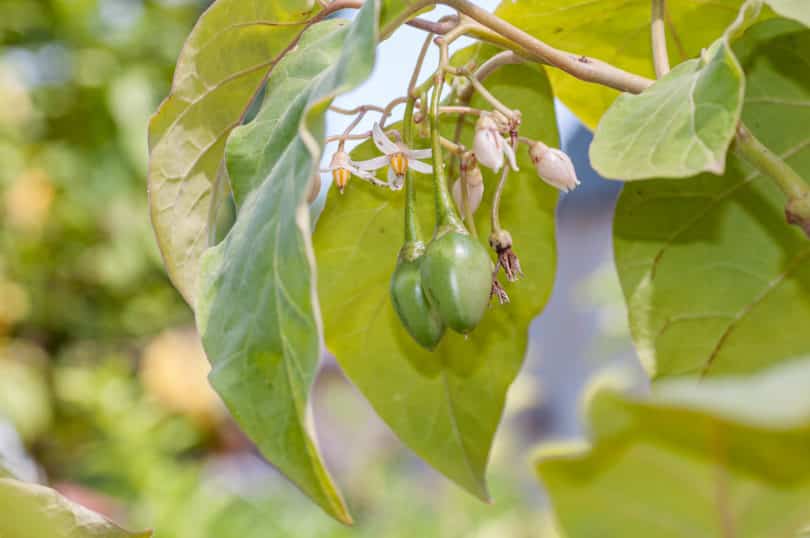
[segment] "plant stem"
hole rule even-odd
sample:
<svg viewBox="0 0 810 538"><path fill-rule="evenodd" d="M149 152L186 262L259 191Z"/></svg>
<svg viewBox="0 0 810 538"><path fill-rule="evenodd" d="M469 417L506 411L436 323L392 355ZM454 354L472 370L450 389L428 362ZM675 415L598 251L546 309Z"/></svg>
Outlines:
<svg viewBox="0 0 810 538"><path fill-rule="evenodd" d="M639 93L653 83L650 79L625 71L605 62L559 50L539 40L468 0L442 0L441 3L454 8L493 31L513 42L532 59L558 68L584 81L598 83L624 92Z"/></svg>
<svg viewBox="0 0 810 538"><path fill-rule="evenodd" d="M654 67L657 78L661 78L670 71L670 67L668 55L666 39L665 20L666 7L665 0L652 0L651 21L651 30L652 52Z"/></svg>
<svg viewBox="0 0 810 538"><path fill-rule="evenodd" d="M447 185L443 159L439 120L439 105L444 79L444 70L440 68L435 75L435 82L431 102L430 120L432 147L434 175L434 189L436 208L436 230L438 235L444 228L452 228L458 230L464 229L459 217L456 212L452 198ZM441 38L437 38L438 43L441 47Z"/></svg>
<svg viewBox="0 0 810 538"><path fill-rule="evenodd" d="M408 86L407 97L412 100L418 98L420 94L415 91L416 85L418 81L418 77L428 50L433 38L433 33L428 33L421 48L413 71Z"/></svg>
<svg viewBox="0 0 810 538"><path fill-rule="evenodd" d="M500 178L493 197L491 212L491 231L493 234L501 231L499 216L500 202L510 168L508 163L504 163ZM512 146L516 149L516 144Z"/></svg>
<svg viewBox="0 0 810 538"><path fill-rule="evenodd" d="M784 193L788 199L786 206L786 217L789 223L800 226L810 238L810 185L781 158L763 144L740 121L737 130L734 148L739 155L762 173L772 178Z"/></svg>
<svg viewBox="0 0 810 538"><path fill-rule="evenodd" d="M405 191L404 232L406 244L421 242L422 238L421 230L416 213L416 188L414 184L414 179L412 171L407 169L405 179ZM403 143L409 147L413 147L413 114L415 97L409 95L404 113L402 124L402 131Z"/></svg>
<svg viewBox="0 0 810 538"><path fill-rule="evenodd" d="M494 55L487 60L475 71L474 75L477 80L482 82L497 69L505 65L521 64L526 60L513 51L507 50ZM465 93L459 95L459 100L465 104L471 99L474 88L471 84Z"/></svg>

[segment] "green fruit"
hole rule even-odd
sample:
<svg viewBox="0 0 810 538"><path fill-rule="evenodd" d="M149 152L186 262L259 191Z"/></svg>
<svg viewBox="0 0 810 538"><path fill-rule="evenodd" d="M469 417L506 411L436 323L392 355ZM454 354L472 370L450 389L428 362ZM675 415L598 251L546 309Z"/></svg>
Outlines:
<svg viewBox="0 0 810 538"><path fill-rule="evenodd" d="M403 325L411 336L422 346L430 350L434 349L440 341L444 333L445 327L436 309L431 306L423 292L422 279L420 268L422 258L416 258L415 260L399 262L392 276L390 290L393 305Z"/></svg>
<svg viewBox="0 0 810 538"><path fill-rule="evenodd" d="M421 265L422 283L428 298L438 311L446 326L460 333L465 334L473 330L483 317L488 307L492 283L492 264L486 249L475 239L466 234L453 231L445 234L434 240L428 246Z"/></svg>

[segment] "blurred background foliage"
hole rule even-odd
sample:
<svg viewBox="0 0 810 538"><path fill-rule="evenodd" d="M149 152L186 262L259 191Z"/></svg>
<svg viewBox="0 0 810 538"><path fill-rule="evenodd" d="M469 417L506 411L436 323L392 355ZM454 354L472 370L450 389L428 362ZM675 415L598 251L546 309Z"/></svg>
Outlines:
<svg viewBox="0 0 810 538"><path fill-rule="evenodd" d="M52 485L67 496L133 528L153 527L160 538L386 536L472 536L480 538L546 536L539 490L528 466L526 448L536 436L524 414L540 397L530 375L522 378L511 394L509 413L493 456L492 489L496 505L482 505L428 469L398 443L331 363L327 363L314 392L324 448L346 491L359 525L347 530L326 517L260 459L231 422L205 380L208 366L192 327L192 314L166 279L149 225L145 188L147 119L168 90L173 67L183 41L206 2L202 0L0 0L0 313L0 441L6 454L18 453L33 479Z"/></svg>

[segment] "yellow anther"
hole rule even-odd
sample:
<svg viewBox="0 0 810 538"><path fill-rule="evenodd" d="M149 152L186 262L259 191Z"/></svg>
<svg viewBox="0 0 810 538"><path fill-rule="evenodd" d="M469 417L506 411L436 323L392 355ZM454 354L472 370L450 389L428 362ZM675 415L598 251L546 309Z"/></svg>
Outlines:
<svg viewBox="0 0 810 538"><path fill-rule="evenodd" d="M390 156L390 165L394 172L398 176L403 176L406 174L408 167L408 161L403 153L397 153Z"/></svg>
<svg viewBox="0 0 810 538"><path fill-rule="evenodd" d="M337 168L332 170L333 181L340 191L342 193L350 178L351 174L349 170L344 168Z"/></svg>

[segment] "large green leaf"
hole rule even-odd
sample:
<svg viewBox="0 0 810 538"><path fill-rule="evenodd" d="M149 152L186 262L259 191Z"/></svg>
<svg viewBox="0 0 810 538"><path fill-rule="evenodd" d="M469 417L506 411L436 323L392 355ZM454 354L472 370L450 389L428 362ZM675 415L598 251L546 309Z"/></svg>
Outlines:
<svg viewBox="0 0 810 538"><path fill-rule="evenodd" d="M784 17L791 18L802 23L806 26L810 26L810 7L806 0L764 0L775 12Z"/></svg>
<svg viewBox="0 0 810 538"><path fill-rule="evenodd" d="M367 2L350 27L340 28L342 22L326 22L310 28L302 55L285 64L294 77L278 81L257 117L251 136L238 136L231 147L235 155L254 154L258 167L235 166L231 171L242 173L249 169L255 175L249 178L235 177L233 184L256 187L242 199L237 219L226 239L203 256L196 318L213 368L210 379L241 426L259 447L264 455L325 510L343 522L352 521L319 455L316 443L310 436L308 395L322 351L320 319L313 283L314 276L308 210L304 200L321 154L318 142L324 135L324 114L333 97L361 83L371 73L377 40L377 2ZM277 96L288 107L280 124L288 126L281 130L274 119L278 114ZM290 100L285 84L296 84L297 96ZM312 64L301 70L296 62L303 59ZM267 129L279 131L279 136L266 136ZM306 84L300 84L299 77L306 77Z"/></svg>
<svg viewBox="0 0 810 538"><path fill-rule="evenodd" d="M548 491L561 529L568 538L587 538L601 536L676 538L710 537L793 538L810 524L810 460L807 455L810 444L810 361L804 360L785 364L752 378L715 378L696 385L691 379L658 383L650 397L627 396L622 378L616 376L600 378L589 391L586 419L591 436L590 444L550 444L539 448L535 468Z"/></svg>
<svg viewBox="0 0 810 538"><path fill-rule="evenodd" d="M639 95L623 94L618 97L600 121L590 148L590 159L595 170L605 177L625 181L655 177L688 177L706 171L721 175L724 171L727 151L734 136L741 111L744 94L744 79L742 69L725 39L719 39L706 55L707 59L687 60Z"/></svg>
<svg viewBox="0 0 810 538"><path fill-rule="evenodd" d="M628 305L632 335L645 368L654 376L753 371L785 358L810 353L810 244L799 230L785 223L783 194L768 177L764 177L736 157L729 157L725 176L702 175L681 181L654 180L626 185L617 205L614 233L616 264ZM753 26L734 47L748 78L743 120L766 145L787 160L800 175L810 179L810 138L807 127L810 122L810 71L796 67L810 63L810 32L796 23L776 18Z"/></svg>
<svg viewBox="0 0 810 538"><path fill-rule="evenodd" d="M555 192L538 178L524 149L520 154L521 173L511 173L502 204L502 224L511 230L526 278L507 287L512 304L492 307L480 325L468 338L448 333L434 353L421 349L402 328L389 299L389 284L403 236L404 192L391 193L354 179L342 197L332 188L313 238L319 266L319 286L327 346L347 374L402 441L434 467L477 496L486 499L485 469L492 441L502 413L506 391L519 371L526 349L529 324L549 298L555 264L554 227ZM556 145L558 140L550 86L541 68L526 65L504 67L485 82L500 100L524 111L522 134ZM415 173L422 229L433 230L433 197L430 177ZM490 231L488 216L496 178L485 170L485 199L477 213L477 227L484 243ZM368 142L352 154L359 159L374 155ZM463 142L471 145L470 125L464 131ZM455 124L455 118L446 125L448 136ZM430 146L426 140L419 139L418 147ZM476 97L473 106L487 106Z"/></svg>
<svg viewBox="0 0 810 538"><path fill-rule="evenodd" d="M51 488L7 478L0 478L0 537L9 538L147 538L153 535L151 531L135 533L127 532L102 516L67 499Z"/></svg>
<svg viewBox="0 0 810 538"><path fill-rule="evenodd" d="M150 121L149 132L150 161L148 178L152 221L170 278L189 303L193 305L200 257L208 245L207 221L211 210L212 188L221 167L226 140L231 130L242 122L248 106L274 65L295 42L314 13L311 2L299 0L282 0L270 2L245 2L241 0L217 0L201 17L186 42L178 60L171 93Z"/></svg>
<svg viewBox="0 0 810 538"><path fill-rule="evenodd" d="M651 0L602 0L598 2L584 2L580 0L507 0L500 5L496 13L544 42L575 54L591 56L637 74L653 78L654 72L651 57L650 32ZM668 2L667 35L670 58L673 65L699 55L700 51L714 42L734 19L743 0L690 0ZM549 74L556 95L589 127L595 127L603 113L618 95L616 91L581 81L556 69L549 69Z"/></svg>

